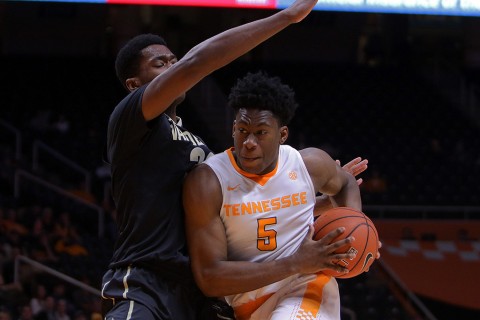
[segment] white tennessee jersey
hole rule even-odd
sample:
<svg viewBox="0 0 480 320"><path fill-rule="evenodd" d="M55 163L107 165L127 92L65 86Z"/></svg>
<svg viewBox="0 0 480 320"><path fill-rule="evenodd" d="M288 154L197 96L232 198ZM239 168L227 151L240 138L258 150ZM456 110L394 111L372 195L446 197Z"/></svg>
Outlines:
<svg viewBox="0 0 480 320"><path fill-rule="evenodd" d="M255 262L270 261L291 255L297 250L308 231L308 226L313 223L313 210L316 198L316 194L313 184L300 153L292 147L285 145L280 145L277 167L273 171L264 175L257 175L246 172L239 168L235 160L231 149L211 157L205 161L214 171L221 185L223 196L223 202L220 216L224 224L226 231L228 250L228 260L233 261L250 261ZM234 306L239 305L276 291L290 280L286 279L254 291L243 294L227 297L227 301Z"/></svg>

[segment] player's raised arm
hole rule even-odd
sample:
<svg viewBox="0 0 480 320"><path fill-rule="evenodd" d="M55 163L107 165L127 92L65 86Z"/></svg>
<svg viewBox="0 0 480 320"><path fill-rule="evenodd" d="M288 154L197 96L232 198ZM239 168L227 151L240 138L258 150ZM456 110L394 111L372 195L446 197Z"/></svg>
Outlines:
<svg viewBox="0 0 480 320"><path fill-rule="evenodd" d="M210 73L224 66L244 54L282 30L291 24L299 22L305 18L312 10L318 0L296 0L291 6L266 18L257 20L225 31L202 42L193 48L181 59L167 70L158 76L150 83L143 96L142 110L146 120L153 119L166 110L177 98L188 90Z"/></svg>

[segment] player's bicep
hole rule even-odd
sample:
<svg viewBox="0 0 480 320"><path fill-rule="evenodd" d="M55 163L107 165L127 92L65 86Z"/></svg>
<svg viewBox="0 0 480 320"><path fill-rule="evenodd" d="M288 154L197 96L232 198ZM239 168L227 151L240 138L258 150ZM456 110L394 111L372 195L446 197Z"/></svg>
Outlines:
<svg viewBox="0 0 480 320"><path fill-rule="evenodd" d="M314 148L308 148L299 151L302 157L309 173L316 191L324 194L331 195L336 194L343 186L346 182L344 171L327 153L320 149Z"/></svg>
<svg viewBox="0 0 480 320"><path fill-rule="evenodd" d="M208 277L208 273L211 272L219 261L223 261L227 259L225 231L220 216L220 211L223 199L220 184L216 176L210 168L206 165L199 165L187 175L184 186L183 199L185 214L186 234L193 270L197 281Z"/></svg>

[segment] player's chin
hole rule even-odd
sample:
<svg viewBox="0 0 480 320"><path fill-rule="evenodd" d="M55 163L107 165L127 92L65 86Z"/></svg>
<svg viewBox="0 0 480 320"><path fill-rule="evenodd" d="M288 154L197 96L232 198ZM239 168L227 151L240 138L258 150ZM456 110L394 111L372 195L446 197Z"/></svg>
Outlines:
<svg viewBox="0 0 480 320"><path fill-rule="evenodd" d="M177 105L184 101L186 96L186 93L182 93L180 96L175 99L174 103Z"/></svg>
<svg viewBox="0 0 480 320"><path fill-rule="evenodd" d="M249 173L256 174L261 174L262 170L261 162L259 158L241 158L240 162L241 164L241 168L245 171Z"/></svg>

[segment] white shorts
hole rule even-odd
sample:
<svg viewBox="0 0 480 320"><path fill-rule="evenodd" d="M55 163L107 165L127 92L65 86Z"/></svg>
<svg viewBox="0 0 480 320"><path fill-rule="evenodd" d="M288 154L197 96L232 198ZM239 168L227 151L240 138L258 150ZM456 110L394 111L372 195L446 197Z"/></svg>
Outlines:
<svg viewBox="0 0 480 320"><path fill-rule="evenodd" d="M321 274L315 275L304 275L293 278L291 282L284 286L272 295L257 309L252 313L250 318L243 318L251 320L340 320L340 299L338 285L335 278Z"/></svg>

